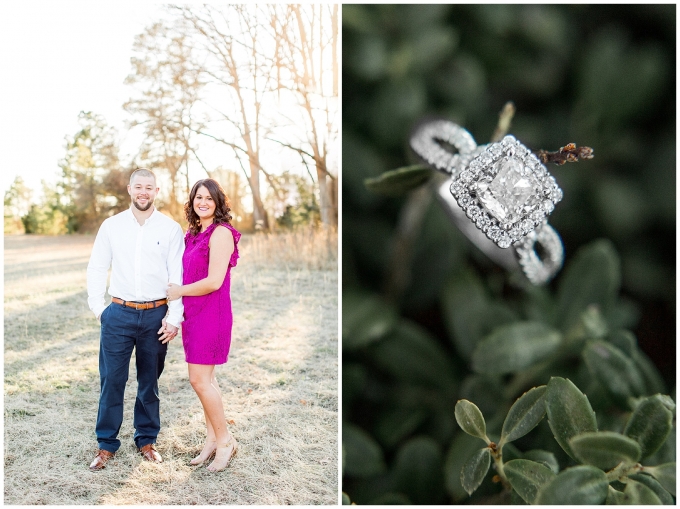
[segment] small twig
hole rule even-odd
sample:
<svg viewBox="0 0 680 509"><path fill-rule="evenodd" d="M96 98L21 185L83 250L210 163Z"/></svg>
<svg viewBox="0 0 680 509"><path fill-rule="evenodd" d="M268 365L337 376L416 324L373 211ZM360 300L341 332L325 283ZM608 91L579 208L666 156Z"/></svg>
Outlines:
<svg viewBox="0 0 680 509"><path fill-rule="evenodd" d="M492 457L493 458L497 473L497 476L494 477L494 482L501 482L506 490L510 490L511 486L505 474L504 468L504 464L502 454L502 444L497 444L493 442L490 442L488 448L490 449ZM496 480L495 477L499 477Z"/></svg>
<svg viewBox="0 0 680 509"><path fill-rule="evenodd" d="M492 143L500 141L509 131L511 122L516 110L515 106L513 102L509 101L504 106L502 110L499 115L499 120L497 126L491 139Z"/></svg>
<svg viewBox="0 0 680 509"><path fill-rule="evenodd" d="M573 143L569 143L556 152L550 152L543 150L538 150L537 155L543 164L552 163L562 165L567 162L576 162L580 159L592 159L594 156L592 147L578 147Z"/></svg>

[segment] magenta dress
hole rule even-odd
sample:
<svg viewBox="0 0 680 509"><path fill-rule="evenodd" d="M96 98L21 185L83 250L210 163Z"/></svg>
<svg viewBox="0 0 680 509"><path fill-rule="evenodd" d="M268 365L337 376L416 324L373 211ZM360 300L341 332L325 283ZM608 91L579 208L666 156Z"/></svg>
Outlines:
<svg viewBox="0 0 680 509"><path fill-rule="evenodd" d="M239 257L237 244L242 235L229 224L212 224L203 232L193 235L189 230L185 237L185 249L183 257L183 285L191 284L208 276L210 248L209 241L216 227L225 227L231 231L234 239L234 248L224 281L219 289L202 296L186 296L182 298L184 306L184 320L182 324L182 338L186 362L196 364L214 365L226 363L230 347L233 318L230 295L230 278L231 270L236 264Z"/></svg>

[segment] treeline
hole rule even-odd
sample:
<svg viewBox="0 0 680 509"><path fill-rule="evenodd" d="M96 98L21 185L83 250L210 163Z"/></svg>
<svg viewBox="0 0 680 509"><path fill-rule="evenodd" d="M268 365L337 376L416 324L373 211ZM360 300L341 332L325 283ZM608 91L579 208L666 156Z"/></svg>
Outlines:
<svg viewBox="0 0 680 509"><path fill-rule="evenodd" d="M130 98L123 106L131 118L126 128L143 138L136 155L130 163L121 164L118 133L98 113L80 112L78 132L66 138L65 157L59 162L60 172L56 185L43 182L42 198L36 203L32 192L19 175L5 195L5 233L19 232L53 234L96 231L102 220L130 206L126 186L131 172L138 167L149 167L158 175L161 192L157 200L158 207L182 222L183 206L196 172L219 180L231 201L235 224L243 230L271 229L306 224L337 225L337 166L332 151L337 150L339 113L338 96L338 5L232 5L191 7L168 6L163 20L150 26L135 39L132 61L133 72L126 79L131 88ZM228 153L236 168L208 165L205 151ZM300 171L280 167L281 151L290 151L299 161Z"/></svg>

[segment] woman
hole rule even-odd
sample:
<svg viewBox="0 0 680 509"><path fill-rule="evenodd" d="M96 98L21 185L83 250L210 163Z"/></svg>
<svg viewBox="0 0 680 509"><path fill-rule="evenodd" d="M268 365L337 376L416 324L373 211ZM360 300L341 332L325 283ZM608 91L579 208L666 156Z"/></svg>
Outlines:
<svg viewBox="0 0 680 509"><path fill-rule="evenodd" d="M183 298L185 320L182 324L183 343L190 381L203 406L207 430L206 442L200 454L190 462L196 466L206 461L214 454L215 458L207 468L214 472L224 470L237 450L238 444L227 428L221 394L215 375L215 365L226 363L231 339L232 315L230 292L230 271L239 258L237 245L241 235L230 223L231 218L227 198L219 183L212 179L205 179L197 181L191 191L189 200L184 207L189 226L185 239L185 251L183 257L183 285L169 284L167 293L170 300Z"/></svg>

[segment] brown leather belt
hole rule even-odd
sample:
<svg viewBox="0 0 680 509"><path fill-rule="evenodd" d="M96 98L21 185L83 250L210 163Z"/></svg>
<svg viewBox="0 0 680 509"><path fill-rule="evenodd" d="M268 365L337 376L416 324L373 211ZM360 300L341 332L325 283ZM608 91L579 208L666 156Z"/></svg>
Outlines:
<svg viewBox="0 0 680 509"><path fill-rule="evenodd" d="M143 303L137 302L125 301L121 299L116 297L112 297L112 302L121 305L139 310L143 310L156 308L161 306L167 304L168 300L166 299L156 300L158 301L142 302Z"/></svg>

